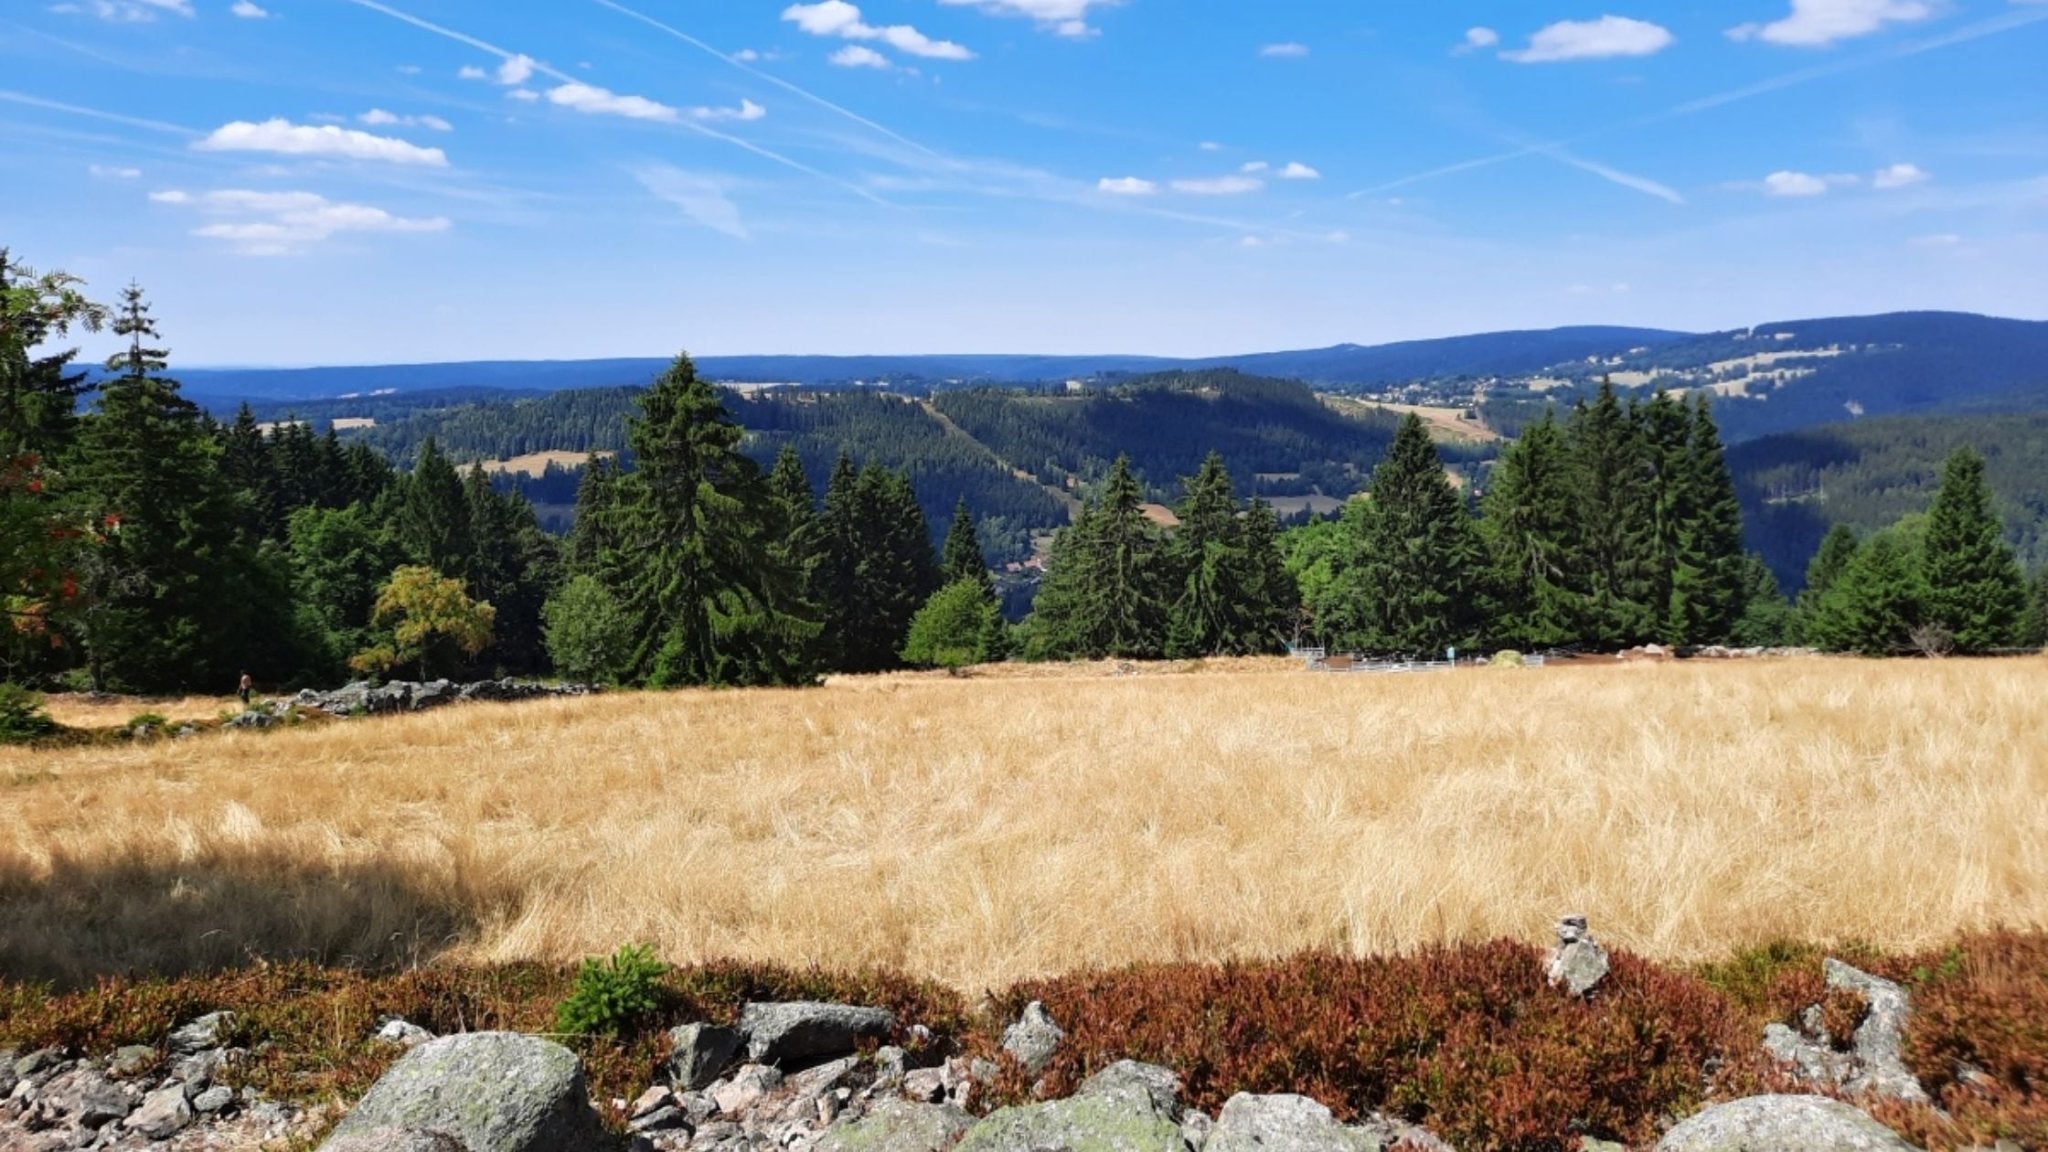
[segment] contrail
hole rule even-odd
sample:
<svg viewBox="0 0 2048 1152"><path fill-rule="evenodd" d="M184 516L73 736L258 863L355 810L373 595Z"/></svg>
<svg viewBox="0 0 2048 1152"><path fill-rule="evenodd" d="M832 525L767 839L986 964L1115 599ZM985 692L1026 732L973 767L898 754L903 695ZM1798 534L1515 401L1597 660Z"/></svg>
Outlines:
<svg viewBox="0 0 2048 1152"><path fill-rule="evenodd" d="M944 155L887 127L771 73L753 67L746 62L721 51L707 43L676 28L612 0L593 0L598 4L663 32L757 78L774 85L862 126L936 159L947 160Z"/></svg>
<svg viewBox="0 0 2048 1152"><path fill-rule="evenodd" d="M898 206L853 183L831 175L746 140L708 127L687 117L665 122L677 124L701 135L724 142L776 163L839 187L880 206L893 208ZM375 0L346 0L354 4L507 60L524 55L407 13ZM580 80L540 61L533 61L534 70L563 84L582 84Z"/></svg>
<svg viewBox="0 0 2048 1152"><path fill-rule="evenodd" d="M165 122L129 116L46 99L23 93L0 89L0 101L67 113L155 131L189 137L201 135L198 130Z"/></svg>
<svg viewBox="0 0 2048 1152"><path fill-rule="evenodd" d="M1654 180L1628 173L1601 163L1584 159L1556 148L1541 148L1539 152L1569 166L1582 170L1624 187L1682 206L1686 204L1684 197L1675 190Z"/></svg>

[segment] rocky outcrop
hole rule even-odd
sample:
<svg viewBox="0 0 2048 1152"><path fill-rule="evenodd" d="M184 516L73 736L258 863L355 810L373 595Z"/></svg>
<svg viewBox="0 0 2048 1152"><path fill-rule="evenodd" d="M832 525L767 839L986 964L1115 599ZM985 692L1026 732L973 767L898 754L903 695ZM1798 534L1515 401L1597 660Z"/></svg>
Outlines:
<svg viewBox="0 0 2048 1152"><path fill-rule="evenodd" d="M885 1038L895 1029L895 1017L885 1009L810 1002L750 1003L743 1008L738 1029L746 1035L748 1056L753 1063L792 1064L842 1055L854 1051L863 1038Z"/></svg>
<svg viewBox="0 0 2048 1152"><path fill-rule="evenodd" d="M1918 1152L1914 1147L1864 1113L1848 1105L1825 1097L1779 1095L1747 1098L1711 1107L1671 1129L1656 1147L1656 1152Z"/></svg>
<svg viewBox="0 0 2048 1152"><path fill-rule="evenodd" d="M1347 1128L1336 1121L1329 1109L1311 1098L1297 1095L1255 1095L1238 1094L1225 1103L1204 1146L1204 1152L1381 1152L1385 1145L1380 1137L1362 1128Z"/></svg>
<svg viewBox="0 0 2048 1152"><path fill-rule="evenodd" d="M413 1048L380 1078L334 1131L336 1140L382 1129L439 1132L456 1138L472 1152L585 1152L612 1146L589 1103L582 1064L574 1053L552 1042L520 1034L485 1032L444 1037Z"/></svg>
<svg viewBox="0 0 2048 1152"><path fill-rule="evenodd" d="M1036 1076L1042 1073L1052 1060L1065 1036L1041 1002L1033 1001L1024 1008L1019 1020L1004 1031L1002 1049L1020 1063L1029 1075Z"/></svg>
<svg viewBox="0 0 2048 1152"><path fill-rule="evenodd" d="M678 1091L701 1091L717 1079L746 1046L746 1038L739 1030L701 1023L693 1023L671 1029L668 1034L671 1052L667 1067L671 1083Z"/></svg>
<svg viewBox="0 0 2048 1152"><path fill-rule="evenodd" d="M1572 915L1561 918L1556 928L1559 945L1549 954L1547 976L1551 986L1562 987L1575 997L1586 997L1607 976L1610 965L1606 951L1590 934L1586 917Z"/></svg>
<svg viewBox="0 0 2048 1152"><path fill-rule="evenodd" d="M832 1127L821 1136L816 1146L818 1152L948 1152L973 1125L972 1117L962 1109L946 1104L920 1103L897 1098L884 1100L860 1119Z"/></svg>
<svg viewBox="0 0 2048 1152"><path fill-rule="evenodd" d="M959 1152L1037 1152L1041 1149L1064 1149L1068 1152L1183 1152L1179 1082L1170 1070L1123 1060L1088 1080L1074 1097L996 1111L970 1129L958 1145Z"/></svg>
<svg viewBox="0 0 2048 1152"><path fill-rule="evenodd" d="M1824 964L1826 987L1833 993L1850 995L1860 999L1866 1010L1850 1037L1830 1036L1821 1005L1809 1006L1802 1015L1799 1030L1777 1022L1766 1027L1764 1046L1771 1055L1793 1067L1806 1082L1853 1095L1869 1095L1925 1104L1929 1097L1902 1057L1901 1044L1911 1005L1907 992L1897 984L1830 958Z"/></svg>
<svg viewBox="0 0 2048 1152"><path fill-rule="evenodd" d="M359 680L327 693L308 689L289 700L287 706L321 711L335 716L373 715L424 710L453 703L472 701L520 701L544 698L586 696L598 691L589 685L553 685L504 679L460 684L446 680L420 682L392 681L380 685Z"/></svg>

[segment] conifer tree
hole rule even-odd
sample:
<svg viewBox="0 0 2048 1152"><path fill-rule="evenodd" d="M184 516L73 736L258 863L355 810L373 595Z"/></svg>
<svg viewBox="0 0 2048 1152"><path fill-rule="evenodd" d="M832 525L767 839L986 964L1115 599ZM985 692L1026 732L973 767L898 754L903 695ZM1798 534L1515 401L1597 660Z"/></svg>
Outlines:
<svg viewBox="0 0 2048 1152"><path fill-rule="evenodd" d="M820 512L815 525L815 550L805 587L807 600L819 610L821 627L817 653L823 666L830 669L850 668L855 658L854 621L859 612L859 561L863 545L860 473L849 455L841 452L828 477Z"/></svg>
<svg viewBox="0 0 2048 1152"><path fill-rule="evenodd" d="M250 495L253 500L266 491L270 468L266 440L249 404L244 402L239 408L234 420L219 430L221 444L220 471L223 477L236 491ZM259 500L258 505L252 508L259 530L272 511L265 500Z"/></svg>
<svg viewBox="0 0 2048 1152"><path fill-rule="evenodd" d="M98 332L110 317L109 309L84 297L82 280L63 272L40 274L13 262L7 249L0 247L0 458L17 459L34 453L45 462L69 445L75 428L77 399L89 388L87 374L70 370L77 349L51 350L44 345L76 329Z"/></svg>
<svg viewBox="0 0 2048 1152"><path fill-rule="evenodd" d="M2029 588L2029 605L2026 623L2021 643L2033 647L2048 647L2048 565L2044 565L2036 574Z"/></svg>
<svg viewBox="0 0 2048 1152"><path fill-rule="evenodd" d="M974 580L992 593L993 581L978 538L976 522L963 495L957 503L942 551L941 569L944 581L949 584L965 579Z"/></svg>
<svg viewBox="0 0 2048 1152"><path fill-rule="evenodd" d="M795 574L775 558L770 546L776 513L758 466L740 450L744 435L711 383L698 377L688 356L680 356L643 396L628 435L636 468L618 481L617 543L608 583L633 621L636 649L627 664L626 678L654 686L788 684L810 679L804 652L818 629L802 615Z"/></svg>
<svg viewBox="0 0 2048 1152"><path fill-rule="evenodd" d="M1812 623L1819 613L1820 605L1825 595L1846 569L1860 547L1860 541L1854 529L1844 523L1835 523L1823 538L1807 568L1804 586L1795 600L1794 638L1801 643L1819 643L1808 636Z"/></svg>
<svg viewBox="0 0 2048 1152"><path fill-rule="evenodd" d="M1743 612L1732 627L1729 639L1733 644L1743 647L1779 647L1791 641L1795 626L1793 605L1786 598L1769 566L1759 554L1747 552L1742 560L1742 592Z"/></svg>
<svg viewBox="0 0 2048 1152"><path fill-rule="evenodd" d="M448 576L467 579L475 554L470 505L464 493L462 481L451 462L440 452L435 438L429 436L412 471L398 484L393 522L396 535L414 564L430 567Z"/></svg>
<svg viewBox="0 0 2048 1152"><path fill-rule="evenodd" d="M1289 609L1285 583L1272 588L1278 547L1269 544L1260 552L1254 552L1252 518L1240 520L1235 493L1221 455L1211 452L1198 475L1187 482L1185 498L1178 512L1179 522L1164 553L1171 584L1167 626L1166 654L1175 657L1254 654L1275 650L1285 636L1284 630L1274 627L1275 605L1265 597L1280 596L1279 609ZM1270 508L1262 513L1270 525Z"/></svg>
<svg viewBox="0 0 2048 1152"><path fill-rule="evenodd" d="M1282 653L1293 640L1302 610L1302 594L1281 550L1279 518L1270 504L1255 497L1243 519L1242 528L1247 567L1243 594L1245 602L1245 652Z"/></svg>
<svg viewBox="0 0 2048 1152"><path fill-rule="evenodd" d="M1143 493L1126 457L1119 456L1100 493L1057 539L1034 610L1030 654L1041 659L1153 658L1163 653L1166 640L1166 611L1161 535L1144 513Z"/></svg>
<svg viewBox="0 0 2048 1152"><path fill-rule="evenodd" d="M1705 394L1700 395L1692 409L1684 448L1671 483L1684 494L1673 503L1680 513L1675 534L1666 634L1670 643L1698 645L1727 643L1748 607L1751 573L1744 551L1740 505Z"/></svg>
<svg viewBox="0 0 2048 1152"><path fill-rule="evenodd" d="M780 511L776 532L776 546L786 560L799 570L808 569L812 547L813 526L816 519L815 494L799 454L793 445L785 444L779 452L766 481Z"/></svg>
<svg viewBox="0 0 2048 1152"><path fill-rule="evenodd" d="M611 458L593 453L587 459L577 488L575 519L566 543L564 558L567 569L571 574L597 575L601 572L606 558L617 546L616 524L618 471Z"/></svg>
<svg viewBox="0 0 2048 1152"><path fill-rule="evenodd" d="M1927 588L1922 573L1922 539L1926 528L1920 518L1911 517L1865 540L1820 597L1805 630L1806 642L1829 651L1885 656L1911 648L1915 632L1926 619Z"/></svg>
<svg viewBox="0 0 2048 1152"><path fill-rule="evenodd" d="M819 525L819 557L814 572L813 591L824 617L824 643L828 666L841 671L870 672L897 667L911 620L941 583L926 523L907 475L873 465L857 471L844 456L834 470Z"/></svg>
<svg viewBox="0 0 2048 1152"><path fill-rule="evenodd" d="M1960 448L1945 463L1941 485L1928 516L1922 560L1926 589L1926 622L1949 632L1959 653L1983 652L2015 644L2026 607L2025 579L2012 549L2006 542L1984 476L1984 458L1972 449Z"/></svg>
<svg viewBox="0 0 2048 1152"><path fill-rule="evenodd" d="M1630 403L1629 412L1636 429L1645 474L1649 537L1646 555L1646 604L1657 616L1656 628L1663 633L1661 639L1674 644L1687 642L1678 634L1684 623L1673 602L1684 541L1696 517L1696 489L1692 482L1691 417L1686 407L1660 388L1647 404Z"/></svg>
<svg viewBox="0 0 2048 1152"><path fill-rule="evenodd" d="M1442 460L1419 417L1406 415L1385 458L1374 471L1368 499L1354 519L1350 554L1335 578L1335 592L1349 603L1350 631L1336 638L1340 646L1382 653L1429 656L1450 647L1469 647L1477 640L1482 624L1480 597L1483 586L1484 552L1476 524L1445 472Z"/></svg>
<svg viewBox="0 0 2048 1152"><path fill-rule="evenodd" d="M1578 511L1573 498L1573 474L1564 433L1548 410L1542 420L1526 428L1520 438L1506 449L1491 476L1483 501L1482 531L1490 561L1490 631L1496 640L1511 645L1540 649L1569 644L1577 639L1578 603L1570 586Z"/></svg>
<svg viewBox="0 0 2048 1152"><path fill-rule="evenodd" d="M1572 586L1579 604L1578 641L1605 646L1625 646L1654 639L1662 615L1655 601L1657 579L1654 492L1638 418L1620 403L1610 382L1604 382L1594 403L1576 406L1567 431L1574 468L1573 499L1580 523L1572 566Z"/></svg>

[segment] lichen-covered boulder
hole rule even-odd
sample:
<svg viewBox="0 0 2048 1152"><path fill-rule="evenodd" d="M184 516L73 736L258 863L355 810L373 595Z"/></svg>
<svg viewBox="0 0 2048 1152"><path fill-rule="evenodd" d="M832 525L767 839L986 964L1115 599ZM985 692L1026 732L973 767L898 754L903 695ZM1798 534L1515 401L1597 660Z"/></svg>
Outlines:
<svg viewBox="0 0 2048 1152"><path fill-rule="evenodd" d="M1225 1103L1204 1146L1206 1152L1382 1152L1383 1142L1368 1132L1339 1124L1329 1109L1313 1099L1298 1095L1254 1095L1239 1093Z"/></svg>
<svg viewBox="0 0 2048 1152"><path fill-rule="evenodd" d="M1773 1095L1747 1098L1713 1106L1672 1128L1656 1146L1656 1152L1919 1152L1913 1146L1863 1112L1841 1102L1818 1096Z"/></svg>
<svg viewBox="0 0 2048 1152"><path fill-rule="evenodd" d="M472 1152L461 1140L445 1132L387 1127L365 1130L331 1140L323 1146L323 1152Z"/></svg>
<svg viewBox="0 0 2048 1152"><path fill-rule="evenodd" d="M922 1103L904 1099L892 1099L883 1102L857 1121L833 1126L824 1133L816 1146L817 1152L948 1152L974 1123L969 1114L951 1105Z"/></svg>
<svg viewBox="0 0 2048 1152"><path fill-rule="evenodd" d="M729 1066L745 1045L745 1037L737 1030L704 1023L691 1023L671 1029L668 1034L671 1046L667 1069L672 1084L679 1091L700 1091L710 1086Z"/></svg>
<svg viewBox="0 0 2048 1152"><path fill-rule="evenodd" d="M487 1032L448 1036L414 1047L379 1080L334 1131L335 1141L383 1128L445 1133L460 1140L472 1152L588 1152L613 1146L590 1106L582 1064L571 1051L552 1042L520 1034ZM323 1152L336 1152L332 1140Z"/></svg>
<svg viewBox="0 0 2048 1152"><path fill-rule="evenodd" d="M1063 1149L1067 1152L1184 1152L1177 1077L1165 1069L1124 1060L1096 1075L1069 1099L998 1110L968 1130L956 1152L1037 1152L1042 1149Z"/></svg>

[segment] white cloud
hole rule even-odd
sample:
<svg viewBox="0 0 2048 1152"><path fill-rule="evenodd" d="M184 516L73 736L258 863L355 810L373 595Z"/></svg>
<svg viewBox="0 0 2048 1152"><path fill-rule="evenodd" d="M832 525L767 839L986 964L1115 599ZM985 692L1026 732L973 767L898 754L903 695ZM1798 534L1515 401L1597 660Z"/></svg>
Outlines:
<svg viewBox="0 0 2048 1152"><path fill-rule="evenodd" d="M1307 45L1296 42L1268 43L1260 48L1259 55L1264 58L1304 58L1312 53Z"/></svg>
<svg viewBox="0 0 2048 1152"><path fill-rule="evenodd" d="M738 107L697 107L690 109L689 114L692 119L704 122L750 122L762 119L766 116L766 108L748 99L743 99Z"/></svg>
<svg viewBox="0 0 2048 1152"><path fill-rule="evenodd" d="M195 229L193 235L228 242L238 252L251 255L287 255L300 253L340 233L426 234L448 230L450 222L446 217L406 218L370 205L333 201L312 192L275 192L229 189L195 195L177 190L154 192L148 197L155 203L192 207L219 220Z"/></svg>
<svg viewBox="0 0 2048 1152"><path fill-rule="evenodd" d="M550 103L588 114L614 115L632 119L674 123L681 117L677 109L640 96L617 94L601 87L570 81L548 90L546 97Z"/></svg>
<svg viewBox="0 0 2048 1152"><path fill-rule="evenodd" d="M803 31L813 35L884 43L905 54L922 58L963 61L974 59L974 52L954 42L932 39L910 25L876 26L865 23L857 6L844 0L821 0L817 3L792 5L783 11L782 20L796 24Z"/></svg>
<svg viewBox="0 0 2048 1152"><path fill-rule="evenodd" d="M828 58L830 63L843 67L863 67L887 70L893 67L888 58L870 48L860 45L848 45L836 51Z"/></svg>
<svg viewBox="0 0 2048 1152"><path fill-rule="evenodd" d="M472 66L464 66L458 70L458 77L465 80L482 80L487 79L489 74L480 67Z"/></svg>
<svg viewBox="0 0 2048 1152"><path fill-rule="evenodd" d="M1265 187L1264 182L1254 177L1238 175L1172 181L1170 185L1173 190L1187 194L1211 196L1240 195L1258 191Z"/></svg>
<svg viewBox="0 0 2048 1152"><path fill-rule="evenodd" d="M1098 181L1098 190L1112 195L1131 196L1148 196L1158 193L1158 186L1155 182L1135 177L1105 178Z"/></svg>
<svg viewBox="0 0 2048 1152"><path fill-rule="evenodd" d="M1087 38L1098 32L1087 21L1088 12L1094 7L1113 5L1121 0L940 0L941 4L952 6L972 6L994 15L1025 17L1032 19L1042 27L1060 36L1071 38Z"/></svg>
<svg viewBox="0 0 2048 1152"><path fill-rule="evenodd" d="M1908 243L1914 247L1929 248L1948 248L1960 245L1963 241L1963 237L1955 233L1939 233L1912 238Z"/></svg>
<svg viewBox="0 0 2048 1152"><path fill-rule="evenodd" d="M737 206L728 195L724 185L716 179L666 165L649 165L636 171L635 176L646 190L658 198L678 208L694 222L737 239L749 239L749 234Z"/></svg>
<svg viewBox="0 0 2048 1152"><path fill-rule="evenodd" d="M1500 53L1504 59L1522 63L1538 63L1621 57L1644 57L1660 52L1675 42L1675 36L1660 25L1631 18L1606 15L1594 21L1563 21L1549 25L1535 33L1527 47Z"/></svg>
<svg viewBox="0 0 2048 1152"><path fill-rule="evenodd" d="M115 167L93 164L88 166L89 174L95 178L100 179L129 181L141 178L142 172L139 168L129 167Z"/></svg>
<svg viewBox="0 0 2048 1152"><path fill-rule="evenodd" d="M438 167L448 166L443 150L417 146L403 140L330 125L298 125L279 117L260 123L237 121L224 125L193 146L201 151L247 151L299 156L317 156Z"/></svg>
<svg viewBox="0 0 2048 1152"><path fill-rule="evenodd" d="M528 103L537 102L540 98L539 93L531 89L523 88L518 88L505 92L506 98Z"/></svg>
<svg viewBox="0 0 2048 1152"><path fill-rule="evenodd" d="M77 0L56 5L51 10L59 13L89 15L105 21L117 23L144 23L153 21L161 14L168 13L190 18L196 15L190 0Z"/></svg>
<svg viewBox="0 0 2048 1152"><path fill-rule="evenodd" d="M523 54L516 54L505 59L497 69L496 78L501 85L512 87L523 85L531 78L535 70L536 62L531 58Z"/></svg>
<svg viewBox="0 0 2048 1152"><path fill-rule="evenodd" d="M1921 183L1931 179L1931 175L1916 165L1909 163L1901 163L1891 165L1878 171L1872 178L1873 186L1878 189L1887 190L1902 188Z"/></svg>
<svg viewBox="0 0 2048 1152"><path fill-rule="evenodd" d="M732 55L735 60L749 63L756 62L762 59L762 54L756 50L749 48L739 50Z"/></svg>
<svg viewBox="0 0 2048 1152"><path fill-rule="evenodd" d="M1729 29L1728 36L1739 41L1758 39L1783 46L1824 47L1841 40L1873 34L1889 23L1925 20L1935 14L1936 6L1927 0L1792 0L1792 10L1785 18L1766 24L1748 23Z"/></svg>
<svg viewBox="0 0 2048 1152"><path fill-rule="evenodd" d="M1270 169L1270 164L1264 161L1252 161L1243 165L1240 169L1241 172L1249 174L1256 173L1261 173Z"/></svg>
<svg viewBox="0 0 2048 1152"><path fill-rule="evenodd" d="M429 114L417 115L398 115L380 108L374 108L356 118L364 125L375 126L421 127L440 132L453 132L453 125L441 117Z"/></svg>
<svg viewBox="0 0 2048 1152"><path fill-rule="evenodd" d="M1219 142L1211 141L1203 141L1198 146L1201 151L1208 152L1220 152L1225 150L1225 146Z"/></svg>
<svg viewBox="0 0 2048 1152"><path fill-rule="evenodd" d="M1298 162L1290 162L1278 174L1280 178L1285 180L1306 181L1317 180L1321 178L1321 173L1311 166Z"/></svg>
<svg viewBox="0 0 2048 1152"><path fill-rule="evenodd" d="M1496 47L1500 42L1499 32L1489 27L1479 26L1468 29L1457 51L1462 53L1487 50Z"/></svg>
<svg viewBox="0 0 2048 1152"><path fill-rule="evenodd" d="M1795 171L1778 171L1767 176L1764 181L1765 191L1774 196L1799 198L1824 195L1832 186L1829 180L1823 177Z"/></svg>
<svg viewBox="0 0 2048 1152"><path fill-rule="evenodd" d="M229 10L234 16L245 19L266 19L272 14L251 0L236 0Z"/></svg>

